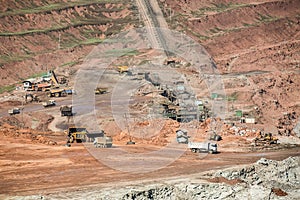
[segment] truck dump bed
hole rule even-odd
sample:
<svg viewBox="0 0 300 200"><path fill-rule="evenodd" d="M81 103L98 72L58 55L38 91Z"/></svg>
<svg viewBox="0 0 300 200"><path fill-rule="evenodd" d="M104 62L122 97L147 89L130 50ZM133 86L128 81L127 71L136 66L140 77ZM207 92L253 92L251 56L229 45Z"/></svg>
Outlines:
<svg viewBox="0 0 300 200"><path fill-rule="evenodd" d="M103 136L105 137L96 137L94 141L94 145L97 149L99 147L102 148L107 148L112 147L112 138L108 136Z"/></svg>

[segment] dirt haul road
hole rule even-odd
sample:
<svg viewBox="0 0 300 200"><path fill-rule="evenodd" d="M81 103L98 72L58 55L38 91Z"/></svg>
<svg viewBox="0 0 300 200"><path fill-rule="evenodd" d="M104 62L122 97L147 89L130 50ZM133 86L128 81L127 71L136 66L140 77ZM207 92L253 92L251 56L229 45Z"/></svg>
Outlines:
<svg viewBox="0 0 300 200"><path fill-rule="evenodd" d="M279 160L292 156L300 156L299 148L295 148L278 152L223 153L212 155L208 155L201 159L197 154L187 151L177 160L170 165L157 171L141 174L134 174L122 172L108 167L103 164L90 155L82 144L75 144L70 148L58 145L54 146L39 144L29 144L24 140L7 137L0 141L0 178L1 176L0 191L1 197L20 195L45 194L62 191L66 191L83 190L89 187L96 186L100 188L110 185L119 186L135 181L154 181L158 182L164 178L173 177L181 177L214 169L218 169L243 164L252 163L262 157ZM134 146L128 146L116 145L115 148L121 148L128 151L141 152L157 150L158 146L138 144ZM62 140L64 136L56 136ZM100 153L104 149L97 149Z"/></svg>

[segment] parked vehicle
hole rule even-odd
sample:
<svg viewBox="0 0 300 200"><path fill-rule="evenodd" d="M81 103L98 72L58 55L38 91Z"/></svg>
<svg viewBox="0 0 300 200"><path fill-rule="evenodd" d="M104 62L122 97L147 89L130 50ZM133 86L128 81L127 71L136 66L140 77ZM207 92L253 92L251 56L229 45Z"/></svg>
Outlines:
<svg viewBox="0 0 300 200"><path fill-rule="evenodd" d="M61 115L62 116L73 116L74 114L72 111L72 105L64 105L60 107Z"/></svg>
<svg viewBox="0 0 300 200"><path fill-rule="evenodd" d="M9 110L8 109L8 114L12 115L19 114L20 114L20 108L14 108Z"/></svg>
<svg viewBox="0 0 300 200"><path fill-rule="evenodd" d="M217 153L217 145L216 143L204 142L190 142L188 143L188 147L192 152L196 153L197 152L201 153L199 152L207 153L205 152L212 153Z"/></svg>
<svg viewBox="0 0 300 200"><path fill-rule="evenodd" d="M97 148L108 148L112 147L112 137L108 136L104 136L102 137L96 137L94 141L94 146Z"/></svg>
<svg viewBox="0 0 300 200"><path fill-rule="evenodd" d="M49 100L47 101L42 103L43 106L46 107L55 106L56 104L55 100Z"/></svg>

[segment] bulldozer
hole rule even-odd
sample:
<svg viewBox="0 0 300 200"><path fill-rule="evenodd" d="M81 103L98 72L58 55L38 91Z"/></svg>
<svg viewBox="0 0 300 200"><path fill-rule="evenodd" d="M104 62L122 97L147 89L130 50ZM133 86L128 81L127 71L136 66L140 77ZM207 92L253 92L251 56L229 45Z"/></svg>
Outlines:
<svg viewBox="0 0 300 200"><path fill-rule="evenodd" d="M271 134L273 133L267 133L259 132L259 133L255 139L254 138L255 145L262 144L269 144L267 145L273 144L277 144L278 142L278 138L275 137Z"/></svg>
<svg viewBox="0 0 300 200"><path fill-rule="evenodd" d="M86 129L87 128L77 127L70 127L64 132L66 133L68 138L67 143L67 144L69 147L71 142L72 144L75 140L78 143L85 142L87 137L87 133L88 133Z"/></svg>

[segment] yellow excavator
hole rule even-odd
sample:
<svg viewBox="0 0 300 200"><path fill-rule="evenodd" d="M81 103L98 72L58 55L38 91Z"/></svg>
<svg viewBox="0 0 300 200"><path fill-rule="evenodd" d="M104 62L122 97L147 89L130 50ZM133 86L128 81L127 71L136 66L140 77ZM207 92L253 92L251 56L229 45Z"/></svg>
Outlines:
<svg viewBox="0 0 300 200"><path fill-rule="evenodd" d="M60 85L56 76L53 70L50 71L51 75L51 82L52 88L50 88L48 96L51 97L58 97L67 96L67 93L65 88Z"/></svg>

